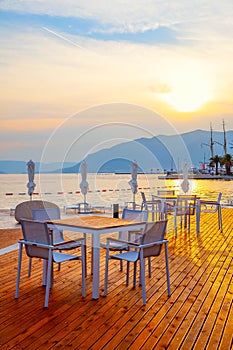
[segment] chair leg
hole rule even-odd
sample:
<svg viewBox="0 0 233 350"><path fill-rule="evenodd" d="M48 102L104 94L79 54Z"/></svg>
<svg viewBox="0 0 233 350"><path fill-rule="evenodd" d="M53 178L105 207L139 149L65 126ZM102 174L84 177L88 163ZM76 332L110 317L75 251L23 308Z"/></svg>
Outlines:
<svg viewBox="0 0 233 350"><path fill-rule="evenodd" d="M19 243L18 261L17 277L16 280L16 287L15 298L17 299L19 295L19 291L20 279L21 268L22 256L22 252L23 244Z"/></svg>
<svg viewBox="0 0 233 350"><path fill-rule="evenodd" d="M107 296L108 292L108 275L109 259L109 250L107 247L106 251L106 255L105 268L105 273L104 288L104 296Z"/></svg>
<svg viewBox="0 0 233 350"><path fill-rule="evenodd" d="M32 259L33 258L29 258L28 265L28 277L32 276L31 275Z"/></svg>
<svg viewBox="0 0 233 350"><path fill-rule="evenodd" d="M122 273L123 269L123 262L124 261L120 260L120 270Z"/></svg>
<svg viewBox="0 0 233 350"><path fill-rule="evenodd" d="M187 215L184 215L184 228L187 228Z"/></svg>
<svg viewBox="0 0 233 350"><path fill-rule="evenodd" d="M46 286L47 274L47 260L44 259L43 262L43 270L42 285L45 286Z"/></svg>
<svg viewBox="0 0 233 350"><path fill-rule="evenodd" d="M130 285L129 284L129 276L130 268L130 264L127 260L127 264L126 279L126 286Z"/></svg>
<svg viewBox="0 0 233 350"><path fill-rule="evenodd" d="M152 275L151 264L151 257L148 257L148 275L150 279Z"/></svg>
<svg viewBox="0 0 233 350"><path fill-rule="evenodd" d="M167 282L168 296L172 295L171 294L170 285L170 275L169 268L168 253L168 242L166 242L165 245L165 252L166 268L166 272Z"/></svg>
<svg viewBox="0 0 233 350"><path fill-rule="evenodd" d="M140 274L142 289L142 293L143 305L146 305L146 296L145 279L145 259L143 257L143 250L141 250L140 253Z"/></svg>
<svg viewBox="0 0 233 350"><path fill-rule="evenodd" d="M49 295L51 284L51 276L53 268L52 259L52 251L53 250L49 249L49 254L47 270L47 276L46 287L45 298L44 307L48 308L49 299Z"/></svg>
<svg viewBox="0 0 233 350"><path fill-rule="evenodd" d="M58 263L58 271L60 271L61 267L61 263ZM62 252L60 249L59 252Z"/></svg>
<svg viewBox="0 0 233 350"><path fill-rule="evenodd" d="M91 275L93 275L93 251L94 251L93 247L93 243L92 241L91 254Z"/></svg>
<svg viewBox="0 0 233 350"><path fill-rule="evenodd" d="M219 204L218 209L218 223L219 231L220 229L222 233L222 218L221 207Z"/></svg>
<svg viewBox="0 0 233 350"><path fill-rule="evenodd" d="M137 262L138 261L134 262L134 268L133 283L133 288L137 287L136 286L136 281L137 267Z"/></svg>
<svg viewBox="0 0 233 350"><path fill-rule="evenodd" d="M86 248L85 250L86 245L85 244L81 246L81 250L82 258L81 262L82 264L82 297L85 297L86 295L86 280L85 282L86 274Z"/></svg>
<svg viewBox="0 0 233 350"><path fill-rule="evenodd" d="M177 237L177 221L176 214L174 214L174 229L175 237Z"/></svg>
<svg viewBox="0 0 233 350"><path fill-rule="evenodd" d="M84 249L85 263L85 278L87 275L87 244L86 235L84 232ZM91 271L91 274L93 274L93 268Z"/></svg>

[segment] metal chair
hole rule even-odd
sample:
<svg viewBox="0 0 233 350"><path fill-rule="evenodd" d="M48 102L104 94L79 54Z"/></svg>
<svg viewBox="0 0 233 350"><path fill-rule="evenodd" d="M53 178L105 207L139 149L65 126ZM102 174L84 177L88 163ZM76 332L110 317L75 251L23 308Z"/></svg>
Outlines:
<svg viewBox="0 0 233 350"><path fill-rule="evenodd" d="M28 200L30 201L25 201L18 204L15 209L15 218L20 224L20 219L25 218L23 219L33 220L33 215L32 211L36 209L56 208L58 207L55 203L41 200Z"/></svg>
<svg viewBox="0 0 233 350"><path fill-rule="evenodd" d="M201 212L211 213L215 213L218 212L218 227L222 232L222 220L221 203L222 193L220 192L216 201L200 200Z"/></svg>
<svg viewBox="0 0 233 350"><path fill-rule="evenodd" d="M136 210L125 208L124 207L122 214L122 219L133 221L147 222L148 218L148 212L144 210ZM132 241L137 239L138 235L142 234L140 233L142 232L128 231L122 231L124 232L119 232L118 238L119 240ZM119 251L121 252L128 249L128 245L120 242L112 242L112 243L109 248L110 250L115 251ZM106 243L101 243L101 247L106 249ZM120 262L120 268L121 272L123 269L123 265L121 260Z"/></svg>
<svg viewBox="0 0 233 350"><path fill-rule="evenodd" d="M81 246L81 256L65 254L55 251L55 250L59 249L52 244L53 240L52 233L48 228L47 223L28 220L21 220L22 231L24 239L19 240L19 247L18 264L16 284L16 289L15 298L19 298L19 292L20 278L23 244L25 247L27 256L30 258L41 258L47 260L46 283L46 289L45 296L44 307L48 307L49 297L49 292L52 284L53 276L53 262L59 263L67 261L78 260L82 261L82 295L84 298L86 294L85 287L85 269L86 261L85 263L84 242L85 244L84 238L80 240L83 244Z"/></svg>
<svg viewBox="0 0 233 350"><path fill-rule="evenodd" d="M104 296L107 296L108 292L108 274L109 260L114 259L114 260L127 261L127 263L134 263L134 270L133 287L137 286L136 285L136 271L137 261L140 260L140 283L142 287L142 293L143 305L146 305L146 299L145 276L145 258L159 256L164 244L165 250L166 272L167 279L167 283L168 295L170 296L171 293L170 288L170 277L169 273L168 250L168 241L164 237L166 232L167 220L163 220L152 223L148 223L139 243L129 242L123 242L128 245L128 251L124 252L118 254L110 255L110 249L111 243L117 242L122 243L117 240L110 238L107 239L106 259L105 270ZM129 271L127 268L126 281L127 286L129 282Z"/></svg>
<svg viewBox="0 0 233 350"><path fill-rule="evenodd" d="M154 219L154 215L156 212L156 219L161 219L163 215L162 210L162 204L160 199L156 197L152 196L152 200L150 201L146 199L146 196L144 192L141 192L142 201L141 206L141 210L147 210L147 211L152 213L152 221L156 221Z"/></svg>
<svg viewBox="0 0 233 350"><path fill-rule="evenodd" d="M57 247L60 251L67 251L78 248L82 246L82 242L79 240L65 240L65 239L61 230L53 230L53 240L52 244ZM36 209L32 210L33 215L33 219L35 220L44 222L48 220L60 219L60 210L58 206L52 208ZM31 269L31 259L29 259L29 263L28 274L30 277ZM85 246L85 260L86 258L86 244ZM60 264L58 264L58 268L60 271ZM87 269L86 266L85 269Z"/></svg>
<svg viewBox="0 0 233 350"><path fill-rule="evenodd" d="M190 217L191 215L195 215L196 205L196 195L178 195L174 206L169 205L169 211L166 212L174 216L174 228L175 236L177 236L177 217L180 217L180 224L182 228L183 221L185 229L187 226L187 218L188 220L188 232L190 232Z"/></svg>

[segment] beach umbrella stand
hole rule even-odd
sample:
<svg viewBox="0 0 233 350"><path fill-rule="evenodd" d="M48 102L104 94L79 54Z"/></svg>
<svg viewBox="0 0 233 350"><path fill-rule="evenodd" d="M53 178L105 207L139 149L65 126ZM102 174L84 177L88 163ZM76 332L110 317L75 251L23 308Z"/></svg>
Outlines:
<svg viewBox="0 0 233 350"><path fill-rule="evenodd" d="M86 195L89 189L89 185L87 181L87 165L86 161L83 161L81 164L81 172L80 170L82 181L80 183L80 187L82 195L83 193L84 202L82 203L84 207L84 212L87 212L88 210L88 203L86 201Z"/></svg>
<svg viewBox="0 0 233 350"><path fill-rule="evenodd" d="M188 168L188 164L186 161L183 165L183 180L181 184L181 187L184 193L186 194L189 190L188 172L189 166Z"/></svg>
<svg viewBox="0 0 233 350"><path fill-rule="evenodd" d="M138 166L137 162L135 160L133 163L132 161L131 176L131 181L130 179L129 184L131 188L133 195L133 209L135 209L136 205L135 200L135 196L137 192L138 188L137 180Z"/></svg>
<svg viewBox="0 0 233 350"><path fill-rule="evenodd" d="M34 189L36 185L34 182L35 168L35 164L31 159L27 164L28 175L28 179L29 181L27 185L28 191L28 195L30 196L30 200L32 200L32 196L34 191Z"/></svg>

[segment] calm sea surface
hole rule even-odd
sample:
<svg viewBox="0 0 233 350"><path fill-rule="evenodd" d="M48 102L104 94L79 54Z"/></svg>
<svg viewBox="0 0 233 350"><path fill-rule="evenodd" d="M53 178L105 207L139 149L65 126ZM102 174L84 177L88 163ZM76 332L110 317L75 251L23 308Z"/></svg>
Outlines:
<svg viewBox="0 0 233 350"><path fill-rule="evenodd" d="M38 194L33 194L33 199L41 199L54 202L61 207L79 202L83 202L83 195L81 194L79 185L81 181L80 175L74 174L36 174L34 180L36 184L35 191ZM91 204L100 204L110 208L113 203L125 204L123 203L133 200L132 192L128 183L131 178L131 174L88 174L87 179L89 186L86 201ZM0 207L1 215L0 227L13 227L9 223L9 209L24 201L28 200L27 187L28 178L26 174L17 175L13 174L8 175L0 174ZM204 198L215 199L220 191L223 193L222 201L227 202L233 199L233 181L213 180L189 180L190 186L189 193L194 193ZM136 202L141 203L140 191L144 191L150 200L152 194L156 194L158 189L174 189L179 193L183 193L180 189L181 180L159 180L157 174L151 174L147 175L138 175L138 192L136 195Z"/></svg>

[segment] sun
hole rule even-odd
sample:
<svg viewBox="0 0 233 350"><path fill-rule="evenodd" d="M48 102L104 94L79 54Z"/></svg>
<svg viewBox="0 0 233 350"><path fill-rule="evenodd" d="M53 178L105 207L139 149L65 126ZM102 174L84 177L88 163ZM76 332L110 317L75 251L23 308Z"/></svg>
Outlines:
<svg viewBox="0 0 233 350"><path fill-rule="evenodd" d="M195 71L182 69L178 72L173 74L169 84L170 86L170 91L163 95L164 100L172 106L176 111L183 112L193 112L201 109L204 104L211 100L211 86L210 79L203 74L197 74Z"/></svg>

